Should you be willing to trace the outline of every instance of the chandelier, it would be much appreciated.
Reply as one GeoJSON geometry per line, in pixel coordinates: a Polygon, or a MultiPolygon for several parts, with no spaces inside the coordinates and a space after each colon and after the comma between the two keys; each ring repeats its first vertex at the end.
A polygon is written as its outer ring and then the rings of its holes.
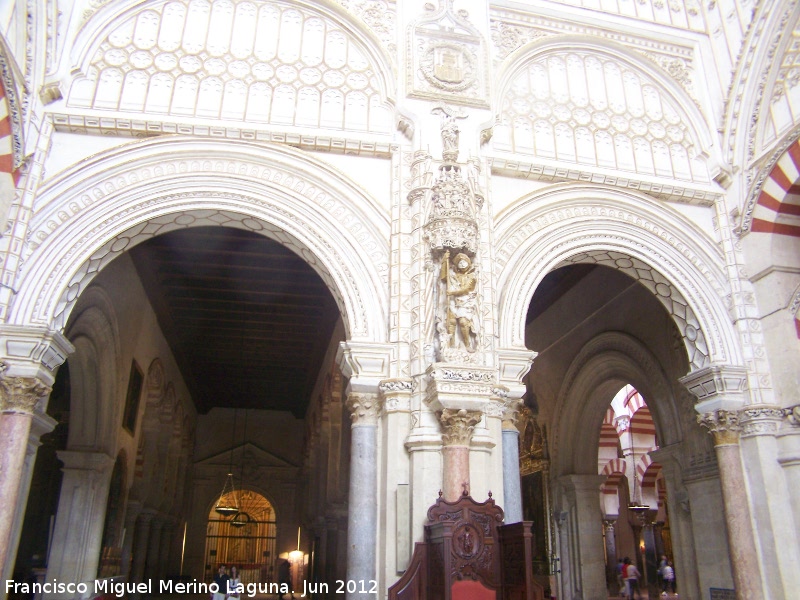
{"type": "Polygon", "coordinates": [[[240,510],[238,497],[236,493],[233,476],[233,446],[235,441],[236,421],[237,412],[234,408],[234,420],[232,434],[232,440],[230,452],[230,457],[228,473],[216,504],[214,510],[221,515],[225,517],[238,514],[240,510]]]}

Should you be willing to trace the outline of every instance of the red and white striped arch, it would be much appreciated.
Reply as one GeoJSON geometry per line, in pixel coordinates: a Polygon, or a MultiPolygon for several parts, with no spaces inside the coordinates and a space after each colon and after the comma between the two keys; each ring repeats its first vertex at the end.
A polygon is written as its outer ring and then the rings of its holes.
{"type": "Polygon", "coordinates": [[[751,231],[771,233],[800,237],[800,140],[797,140],[788,148],[777,162],[763,184],[753,213],[751,231]]]}
{"type": "Polygon", "coordinates": [[[626,476],[626,471],[627,465],[625,459],[617,458],[609,461],[605,466],[601,472],[601,476],[606,474],[607,478],[602,487],[602,493],[605,494],[612,495],[617,494],[620,481],[626,476]]]}

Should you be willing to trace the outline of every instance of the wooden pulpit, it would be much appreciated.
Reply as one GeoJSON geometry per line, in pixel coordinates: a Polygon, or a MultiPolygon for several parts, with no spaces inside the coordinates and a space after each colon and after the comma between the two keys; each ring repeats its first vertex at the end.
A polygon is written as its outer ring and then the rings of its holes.
{"type": "Polygon", "coordinates": [[[389,590],[389,600],[543,600],[543,589],[532,579],[532,546],[531,521],[503,525],[503,510],[496,505],[490,494],[485,502],[479,503],[466,493],[454,503],[446,501],[440,496],[428,511],[428,523],[425,527],[425,541],[416,544],[413,556],[406,572],[389,590]]]}

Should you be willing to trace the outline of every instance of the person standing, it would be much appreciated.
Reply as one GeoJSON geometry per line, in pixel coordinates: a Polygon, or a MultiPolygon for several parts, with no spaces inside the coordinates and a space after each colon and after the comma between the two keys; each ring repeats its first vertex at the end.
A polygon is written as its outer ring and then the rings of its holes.
{"type": "Polygon", "coordinates": [[[625,565],[623,570],[625,579],[627,584],[627,592],[629,600],[634,600],[634,591],[637,600],[641,600],[641,593],[639,589],[639,578],[640,574],[636,565],[632,564],[629,558],[627,556],[624,560],[625,565]]]}
{"type": "Polygon", "coordinates": [[[294,599],[291,580],[291,566],[288,560],[284,559],[279,559],[280,561],[278,567],[278,580],[280,591],[280,600],[283,600],[285,594],[284,589],[288,589],[291,595],[291,598],[294,599]],[[285,584],[286,588],[283,588],[285,584]]]}
{"type": "Polygon", "coordinates": [[[662,595],[667,595],[668,589],[671,589],[671,593],[676,594],[675,577],[674,569],[671,562],[668,562],[664,567],[662,571],[663,584],[663,588],[662,595]]]}
{"type": "Polygon", "coordinates": [[[241,584],[241,580],[239,574],[237,566],[231,566],[230,573],[227,590],[230,592],[227,595],[228,599],[238,600],[240,596],[237,588],[241,584]]]}
{"type": "Polygon", "coordinates": [[[221,564],[219,567],[217,574],[214,575],[213,581],[217,586],[217,591],[212,594],[212,600],[226,600],[228,586],[229,576],[227,575],[226,566],[221,564]]]}

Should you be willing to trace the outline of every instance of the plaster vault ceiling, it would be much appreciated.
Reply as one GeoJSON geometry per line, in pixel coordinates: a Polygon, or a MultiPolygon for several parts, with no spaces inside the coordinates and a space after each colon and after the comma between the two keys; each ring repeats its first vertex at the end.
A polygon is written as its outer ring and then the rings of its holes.
{"type": "Polygon", "coordinates": [[[290,411],[298,418],[303,418],[339,313],[333,298],[322,280],[301,258],[275,241],[254,233],[231,228],[198,227],[171,232],[143,243],[131,250],[131,255],[145,289],[199,412],[203,414],[213,407],[252,408],[290,411]]]}

